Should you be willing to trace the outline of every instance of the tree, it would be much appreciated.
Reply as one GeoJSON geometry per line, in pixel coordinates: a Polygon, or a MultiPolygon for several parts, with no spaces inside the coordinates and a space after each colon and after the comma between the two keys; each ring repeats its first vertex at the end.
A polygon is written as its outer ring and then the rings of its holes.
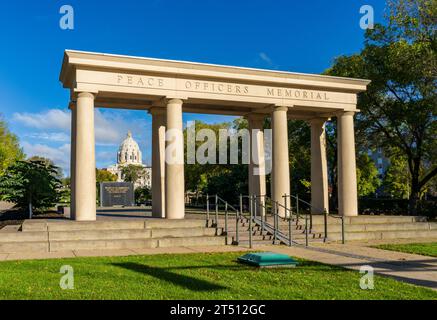
{"type": "Polygon", "coordinates": [[[367,91],[359,96],[358,107],[361,111],[357,116],[357,133],[375,146],[381,146],[389,156],[404,157],[407,161],[410,178],[411,191],[409,198],[409,214],[416,214],[421,191],[437,176],[437,168],[435,161],[437,154],[437,122],[435,121],[437,104],[437,56],[436,52],[437,44],[435,21],[437,21],[437,12],[435,1],[419,0],[390,0],[389,5],[389,12],[386,25],[376,24],[374,29],[367,30],[365,37],[365,47],[359,54],[340,57],[326,73],[332,75],[372,79],[367,91]]]}
{"type": "Polygon", "coordinates": [[[8,167],[4,175],[0,176],[0,194],[2,194],[5,200],[15,203],[18,207],[23,209],[28,208],[29,212],[29,216],[31,219],[33,210],[40,210],[51,207],[58,201],[58,189],[62,186],[61,182],[57,177],[58,168],[42,161],[34,160],[29,161],[18,161],[8,167]]]}
{"type": "Polygon", "coordinates": [[[145,171],[143,167],[140,165],[128,164],[130,165],[123,166],[121,171],[123,178],[124,181],[129,182],[135,183],[145,175],[145,171]]]}
{"type": "Polygon", "coordinates": [[[410,173],[406,159],[402,157],[391,157],[389,166],[387,170],[383,181],[384,193],[396,198],[401,199],[408,199],[411,189],[410,185],[411,179],[410,173]]]}
{"type": "Polygon", "coordinates": [[[57,169],[56,177],[62,181],[63,177],[63,173],[61,168],[56,166],[52,160],[44,157],[38,156],[33,156],[29,158],[26,160],[31,161],[37,161],[41,162],[47,166],[48,167],[52,167],[57,169]]]}
{"type": "Polygon", "coordinates": [[[151,200],[151,189],[145,186],[143,187],[139,187],[135,189],[135,202],[139,204],[144,204],[151,200]]]}
{"type": "Polygon", "coordinates": [[[117,181],[117,176],[106,170],[102,169],[97,169],[96,167],[96,183],[105,182],[112,182],[117,181]]]}
{"type": "Polygon", "coordinates": [[[375,193],[378,188],[381,184],[379,177],[379,174],[374,162],[367,154],[361,153],[357,159],[357,180],[358,196],[367,196],[375,193]]]}
{"type": "Polygon", "coordinates": [[[17,136],[10,132],[5,121],[4,121],[0,115],[0,177],[4,173],[7,167],[8,167],[16,161],[23,160],[25,156],[22,150],[19,145],[19,142],[17,136]]]}

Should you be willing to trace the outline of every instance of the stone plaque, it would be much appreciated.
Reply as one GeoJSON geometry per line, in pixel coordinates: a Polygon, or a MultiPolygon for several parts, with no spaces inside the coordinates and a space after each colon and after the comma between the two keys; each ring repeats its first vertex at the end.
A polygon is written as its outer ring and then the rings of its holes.
{"type": "Polygon", "coordinates": [[[102,207],[121,206],[134,206],[134,187],[133,183],[129,182],[101,182],[100,185],[100,204],[102,207]]]}

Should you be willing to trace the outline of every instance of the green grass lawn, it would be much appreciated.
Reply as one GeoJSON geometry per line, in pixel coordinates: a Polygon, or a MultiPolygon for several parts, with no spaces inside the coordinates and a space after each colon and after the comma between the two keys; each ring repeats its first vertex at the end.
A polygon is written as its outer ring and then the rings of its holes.
{"type": "Polygon", "coordinates": [[[313,262],[299,260],[300,264],[297,268],[259,269],[239,264],[235,260],[242,253],[214,253],[212,254],[171,254],[140,256],[14,261],[0,262],[0,299],[437,299],[437,292],[427,289],[399,282],[389,278],[375,276],[374,290],[362,290],[359,286],[360,273],[313,262]],[[74,269],[74,290],[61,290],[59,284],[61,276],[59,272],[62,265],[71,265],[74,269]]]}
{"type": "Polygon", "coordinates": [[[433,257],[437,257],[437,243],[435,242],[433,243],[425,243],[403,244],[387,244],[375,246],[377,248],[394,251],[398,251],[403,252],[429,256],[433,257]]]}

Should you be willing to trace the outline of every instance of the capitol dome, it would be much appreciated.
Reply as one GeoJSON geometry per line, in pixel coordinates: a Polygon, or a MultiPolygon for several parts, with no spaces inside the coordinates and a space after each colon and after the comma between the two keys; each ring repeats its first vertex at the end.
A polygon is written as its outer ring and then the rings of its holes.
{"type": "Polygon", "coordinates": [[[119,150],[117,154],[117,163],[120,164],[142,164],[142,156],[138,143],[132,138],[132,134],[129,130],[126,138],[122,143],[119,148],[119,150]]]}

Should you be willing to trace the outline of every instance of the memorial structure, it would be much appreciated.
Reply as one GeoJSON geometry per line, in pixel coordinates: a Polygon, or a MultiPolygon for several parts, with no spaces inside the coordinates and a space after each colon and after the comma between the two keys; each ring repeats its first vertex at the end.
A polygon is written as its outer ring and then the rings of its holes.
{"type": "MultiPolygon", "coordinates": [[[[59,80],[70,90],[70,108],[72,112],[71,170],[72,184],[72,217],[76,220],[96,220],[94,117],[94,108],[98,107],[142,110],[152,115],[152,211],[154,216],[170,219],[184,219],[184,171],[183,154],[184,146],[182,136],[182,112],[243,116],[248,119],[250,129],[260,129],[255,142],[258,159],[264,157],[262,126],[264,118],[270,117],[272,124],[272,200],[282,201],[283,195],[290,193],[290,182],[287,125],[287,119],[299,119],[308,121],[311,125],[311,200],[313,207],[328,210],[328,185],[324,123],[334,116],[338,120],[338,183],[339,213],[348,216],[358,215],[354,127],[354,116],[357,111],[357,93],[365,91],[369,81],[367,80],[206,64],[66,50],[59,80]],[[166,132],[176,133],[175,139],[166,141],[166,132]],[[165,148],[171,142],[174,154],[165,153],[165,148]]],[[[249,170],[249,194],[265,194],[265,175],[255,175],[249,170]]],[[[254,162],[250,167],[258,166],[254,162]]]]}

